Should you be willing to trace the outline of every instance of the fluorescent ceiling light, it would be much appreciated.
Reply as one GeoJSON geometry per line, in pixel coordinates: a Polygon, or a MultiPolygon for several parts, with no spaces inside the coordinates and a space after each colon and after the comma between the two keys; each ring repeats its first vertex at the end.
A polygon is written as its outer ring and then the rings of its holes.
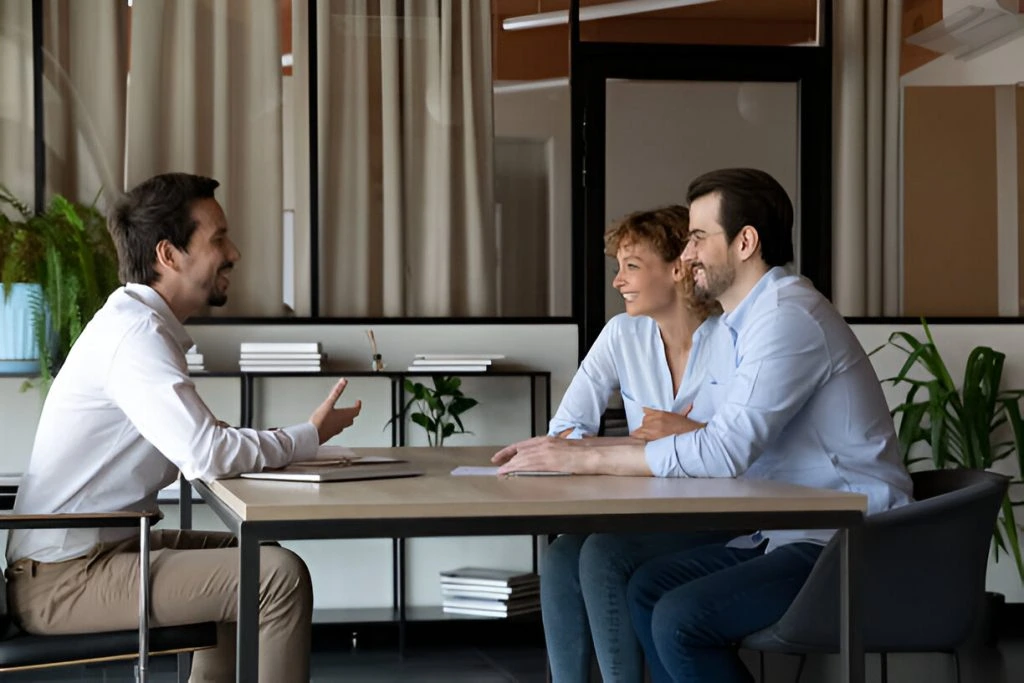
{"type": "MultiPolygon", "coordinates": [[[[708,3],[716,0],[627,0],[584,7],[580,8],[580,20],[585,21],[616,17],[708,3]]],[[[568,9],[514,17],[503,19],[502,25],[503,29],[509,31],[567,24],[569,13],[568,9]]]]}

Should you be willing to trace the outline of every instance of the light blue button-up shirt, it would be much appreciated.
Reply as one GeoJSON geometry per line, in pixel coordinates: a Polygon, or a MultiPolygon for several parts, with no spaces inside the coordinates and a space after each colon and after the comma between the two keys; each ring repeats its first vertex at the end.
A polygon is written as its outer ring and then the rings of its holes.
{"type": "MultiPolygon", "coordinates": [[[[723,477],[749,477],[779,480],[807,486],[866,494],[870,515],[910,502],[913,485],[901,461],[893,423],[878,379],[865,352],[839,313],[807,280],[775,267],[764,276],[735,310],[721,317],[721,326],[728,334],[725,343],[710,343],[707,371],[699,396],[710,404],[711,418],[703,429],[650,442],[645,452],[648,465],[656,476],[723,477]]],[[[827,541],[833,531],[771,531],[769,547],[798,540],[827,541]]]]}
{"type": "Polygon", "coordinates": [[[622,395],[628,426],[631,432],[642,425],[644,406],[678,413],[693,402],[691,417],[702,421],[710,417],[709,404],[696,398],[697,391],[703,383],[710,345],[705,341],[714,335],[719,326],[717,316],[706,320],[693,334],[693,344],[678,392],[674,392],[672,379],[658,325],[652,318],[645,316],[632,316],[622,313],[609,320],[581,364],[549,425],[549,435],[557,435],[571,428],[570,439],[597,434],[601,417],[614,393],[618,390],[622,395]]]}

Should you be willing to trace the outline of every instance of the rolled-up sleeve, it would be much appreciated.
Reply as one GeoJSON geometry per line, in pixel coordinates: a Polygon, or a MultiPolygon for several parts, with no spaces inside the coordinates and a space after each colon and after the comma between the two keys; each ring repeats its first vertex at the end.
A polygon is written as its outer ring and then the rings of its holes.
{"type": "Polygon", "coordinates": [[[555,415],[549,423],[549,435],[556,436],[568,429],[572,429],[569,438],[579,438],[596,435],[599,429],[601,417],[607,407],[610,396],[620,388],[613,350],[614,324],[608,324],[602,331],[581,364],[560,403],[555,415]]]}
{"type": "Polygon", "coordinates": [[[701,391],[721,392],[714,414],[704,427],[689,433],[671,436],[648,443],[645,448],[646,462],[656,477],[707,477],[723,478],[740,476],[780,434],[830,374],[831,360],[824,333],[819,324],[807,311],[794,307],[784,307],[751,320],[738,341],[735,372],[725,386],[717,385],[712,377],[707,378],[701,391]]]}

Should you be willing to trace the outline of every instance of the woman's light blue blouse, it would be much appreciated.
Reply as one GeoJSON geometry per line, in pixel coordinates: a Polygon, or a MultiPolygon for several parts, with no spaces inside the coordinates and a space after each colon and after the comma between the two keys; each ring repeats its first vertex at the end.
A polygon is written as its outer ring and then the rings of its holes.
{"type": "Polygon", "coordinates": [[[581,364],[549,425],[549,435],[557,435],[571,428],[570,439],[597,435],[602,414],[617,390],[622,395],[628,426],[631,432],[642,424],[644,407],[677,412],[694,403],[690,416],[702,422],[711,417],[710,406],[703,406],[697,391],[703,383],[710,344],[720,326],[718,317],[709,318],[693,334],[693,344],[678,392],[673,392],[673,384],[657,322],[646,316],[632,316],[622,313],[609,320],[581,364]]]}

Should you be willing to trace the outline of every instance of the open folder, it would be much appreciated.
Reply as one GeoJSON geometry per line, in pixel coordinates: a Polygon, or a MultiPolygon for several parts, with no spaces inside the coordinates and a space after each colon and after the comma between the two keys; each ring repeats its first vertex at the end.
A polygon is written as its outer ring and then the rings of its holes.
{"type": "Polygon", "coordinates": [[[348,464],[313,467],[305,466],[291,466],[279,469],[265,470],[260,472],[242,473],[240,477],[250,479],[292,481],[317,483],[324,482],[411,477],[422,475],[422,470],[417,469],[404,462],[397,462],[386,464],[348,464]]]}

